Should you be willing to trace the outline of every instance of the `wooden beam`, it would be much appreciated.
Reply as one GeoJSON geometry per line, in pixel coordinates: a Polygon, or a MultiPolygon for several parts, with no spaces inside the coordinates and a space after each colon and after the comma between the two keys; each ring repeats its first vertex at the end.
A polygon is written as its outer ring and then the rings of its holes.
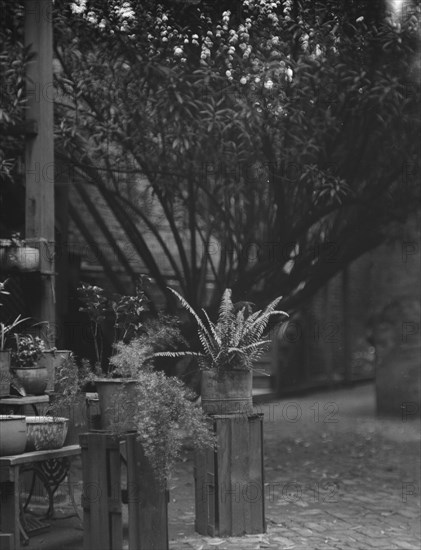
{"type": "Polygon", "coordinates": [[[125,294],[125,288],[123,284],[116,275],[113,270],[113,267],[101,250],[96,242],[87,226],[82,219],[79,213],[73,205],[69,202],[69,212],[81,233],[102,266],[105,273],[113,285],[116,291],[121,294],[125,294]]]}
{"type": "Polygon", "coordinates": [[[54,138],[52,84],[53,80],[52,63],[52,0],[25,0],[25,34],[24,43],[35,54],[33,60],[27,64],[26,73],[26,126],[38,130],[26,133],[25,158],[26,197],[25,202],[26,221],[25,228],[26,238],[39,243],[40,251],[40,269],[42,276],[41,291],[34,301],[31,308],[36,319],[55,324],[55,302],[54,247],[54,138]]]}

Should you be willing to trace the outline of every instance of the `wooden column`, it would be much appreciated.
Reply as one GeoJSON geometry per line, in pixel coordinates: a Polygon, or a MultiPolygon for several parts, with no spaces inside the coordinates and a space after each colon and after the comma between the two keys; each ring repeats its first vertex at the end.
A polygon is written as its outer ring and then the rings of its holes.
{"type": "Polygon", "coordinates": [[[229,536],[239,536],[266,532],[264,491],[263,424],[263,414],[253,414],[249,415],[216,415],[210,416],[217,442],[217,451],[209,450],[196,453],[194,470],[195,488],[195,529],[200,534],[220,537],[229,536]]]}
{"type": "Polygon", "coordinates": [[[53,106],[52,39],[52,0],[25,0],[25,46],[29,46],[36,57],[27,65],[26,97],[28,101],[26,115],[27,123],[32,125],[34,131],[26,134],[25,157],[26,201],[26,239],[40,247],[41,291],[31,304],[32,316],[39,321],[47,321],[54,327],[55,317],[54,235],[54,147],[53,106]]]}

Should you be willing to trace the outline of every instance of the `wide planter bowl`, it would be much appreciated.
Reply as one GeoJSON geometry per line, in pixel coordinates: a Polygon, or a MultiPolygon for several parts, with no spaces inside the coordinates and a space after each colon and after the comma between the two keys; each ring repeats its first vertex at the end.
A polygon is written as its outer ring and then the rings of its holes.
{"type": "Polygon", "coordinates": [[[44,366],[33,366],[35,367],[13,368],[13,372],[23,387],[27,395],[43,395],[48,385],[48,369],[44,366]]]}
{"type": "Polygon", "coordinates": [[[16,455],[24,453],[27,441],[27,425],[25,416],[15,415],[0,415],[0,456],[16,455]]]}
{"type": "Polygon", "coordinates": [[[67,434],[69,419],[61,417],[34,416],[32,417],[26,417],[27,429],[27,438],[26,451],[36,451],[58,449],[63,447],[67,434]]]}
{"type": "Polygon", "coordinates": [[[8,396],[10,393],[10,389],[11,375],[10,371],[11,359],[11,354],[9,350],[0,350],[0,397],[8,396]]]}
{"type": "Polygon", "coordinates": [[[17,246],[11,245],[11,241],[1,240],[0,245],[0,267],[6,271],[13,270],[28,272],[38,271],[40,263],[40,253],[37,248],[26,246],[17,246]]]}
{"type": "Polygon", "coordinates": [[[205,413],[212,415],[237,414],[247,414],[251,412],[253,407],[252,400],[252,372],[248,370],[240,370],[226,371],[219,373],[214,370],[202,370],[201,387],[201,397],[202,407],[205,413]]]}
{"type": "Polygon", "coordinates": [[[101,429],[107,430],[117,426],[121,430],[126,431],[135,430],[136,426],[133,417],[136,407],[136,380],[132,379],[118,378],[104,378],[95,380],[95,385],[97,390],[100,410],[101,414],[101,429]]]}

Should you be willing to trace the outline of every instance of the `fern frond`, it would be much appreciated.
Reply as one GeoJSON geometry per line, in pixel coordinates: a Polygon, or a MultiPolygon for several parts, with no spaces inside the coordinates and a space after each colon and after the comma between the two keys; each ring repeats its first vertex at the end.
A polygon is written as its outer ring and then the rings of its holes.
{"type": "Polygon", "coordinates": [[[195,319],[198,325],[204,336],[208,341],[211,346],[212,339],[211,335],[202,321],[190,304],[176,291],[169,287],[167,288],[178,298],[182,305],[195,319]]]}
{"type": "Polygon", "coordinates": [[[231,318],[234,310],[234,306],[231,298],[232,294],[231,289],[227,288],[224,292],[221,301],[219,312],[218,324],[224,324],[228,318],[231,318]]]}
{"type": "Polygon", "coordinates": [[[232,346],[237,346],[240,344],[243,333],[245,326],[245,308],[242,308],[237,314],[235,321],[235,330],[233,331],[232,340],[232,346]]]}
{"type": "Polygon", "coordinates": [[[269,320],[273,315],[277,315],[279,314],[288,316],[285,312],[281,311],[275,311],[277,310],[273,311],[269,311],[266,313],[262,314],[262,316],[257,320],[255,322],[252,327],[253,332],[257,338],[261,339],[260,338],[263,334],[268,324],[269,320]]]}
{"type": "Polygon", "coordinates": [[[240,348],[236,347],[229,348],[228,351],[230,353],[236,352],[239,353],[244,353],[249,352],[253,353],[253,351],[257,350],[261,347],[269,346],[267,345],[271,343],[271,341],[269,340],[261,340],[261,341],[250,344],[246,346],[240,348]]]}
{"type": "Polygon", "coordinates": [[[205,354],[197,352],[189,351],[181,351],[177,352],[157,352],[150,356],[150,358],[155,357],[168,357],[173,358],[187,356],[192,356],[204,358],[206,357],[205,354]]]}
{"type": "Polygon", "coordinates": [[[210,319],[205,309],[202,308],[203,313],[207,321],[211,332],[213,337],[218,344],[220,344],[220,338],[218,334],[217,333],[215,325],[210,319]]]}

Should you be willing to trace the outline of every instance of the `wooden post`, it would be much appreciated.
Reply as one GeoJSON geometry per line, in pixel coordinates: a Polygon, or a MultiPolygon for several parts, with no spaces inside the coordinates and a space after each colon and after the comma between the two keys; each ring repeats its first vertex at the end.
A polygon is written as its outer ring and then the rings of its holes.
{"type": "Polygon", "coordinates": [[[195,475],[196,531],[201,534],[213,536],[239,536],[247,534],[264,533],[266,530],[264,500],[263,441],[263,414],[254,414],[250,415],[219,415],[211,416],[217,440],[217,451],[195,453],[195,475]]]}
{"type": "Polygon", "coordinates": [[[168,491],[160,485],[146,456],[141,445],[136,439],[136,434],[125,435],[127,454],[127,478],[129,522],[129,550],[168,550],[169,546],[168,537],[168,491]]]}
{"type": "Polygon", "coordinates": [[[52,28],[52,0],[25,0],[25,46],[29,46],[36,57],[27,65],[27,79],[26,88],[27,106],[26,115],[27,123],[34,122],[37,131],[26,135],[25,162],[26,194],[26,239],[38,245],[40,249],[41,292],[31,306],[33,317],[39,321],[47,321],[54,326],[55,320],[54,233],[54,138],[53,115],[52,28]]]}
{"type": "Polygon", "coordinates": [[[80,434],[80,444],[82,451],[83,489],[84,529],[84,550],[122,550],[122,514],[120,460],[120,444],[117,438],[113,438],[108,433],[99,433],[80,434]]]}
{"type": "Polygon", "coordinates": [[[122,439],[105,432],[100,431],[80,435],[79,439],[82,451],[84,525],[84,550],[121,550],[123,546],[121,469],[123,462],[127,467],[128,540],[128,550],[168,550],[168,491],[159,484],[141,445],[136,439],[136,433],[124,435],[122,439]]]}

